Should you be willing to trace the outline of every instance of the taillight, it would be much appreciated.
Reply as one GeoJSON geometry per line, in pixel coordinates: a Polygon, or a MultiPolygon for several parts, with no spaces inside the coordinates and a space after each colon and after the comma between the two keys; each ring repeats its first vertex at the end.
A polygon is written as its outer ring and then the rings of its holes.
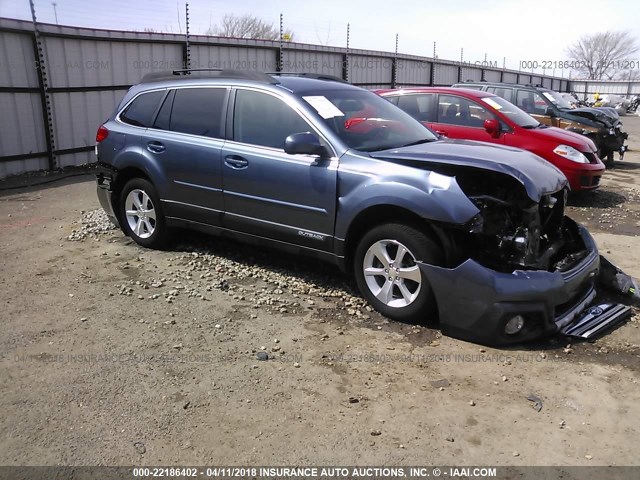
{"type": "Polygon", "coordinates": [[[103,125],[102,124],[97,131],[96,136],[96,142],[99,143],[108,137],[108,133],[109,133],[108,129],[103,125]]]}

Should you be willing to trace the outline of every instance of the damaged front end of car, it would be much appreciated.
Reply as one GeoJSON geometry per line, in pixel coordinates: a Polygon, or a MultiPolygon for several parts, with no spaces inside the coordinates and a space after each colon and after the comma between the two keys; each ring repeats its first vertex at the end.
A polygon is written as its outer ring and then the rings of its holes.
{"type": "Polygon", "coordinates": [[[574,117],[577,121],[588,122],[598,128],[594,138],[591,129],[581,129],[578,125],[568,129],[592,137],[599,149],[600,154],[605,160],[612,152],[618,152],[622,161],[627,148],[625,142],[628,138],[628,133],[625,132],[623,125],[619,118],[614,115],[608,113],[604,109],[585,107],[571,110],[569,116],[574,117]]]}
{"type": "Polygon", "coordinates": [[[444,334],[478,343],[497,346],[523,342],[554,333],[573,322],[595,298],[600,256],[594,241],[587,230],[564,215],[568,192],[566,185],[553,192],[544,192],[533,200],[517,179],[506,174],[475,169],[460,169],[455,172],[447,169],[464,192],[480,212],[463,225],[439,225],[438,230],[448,256],[445,266],[419,265],[432,286],[438,306],[441,329],[444,334]]]}

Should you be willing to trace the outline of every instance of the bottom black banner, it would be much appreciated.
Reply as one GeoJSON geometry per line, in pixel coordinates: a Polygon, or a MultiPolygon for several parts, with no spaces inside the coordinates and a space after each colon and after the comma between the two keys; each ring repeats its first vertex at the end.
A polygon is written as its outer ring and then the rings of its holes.
{"type": "Polygon", "coordinates": [[[108,467],[86,466],[2,466],[0,470],[0,480],[136,480],[159,479],[254,479],[258,480],[297,479],[321,480],[330,479],[378,479],[382,480],[395,479],[475,479],[488,478],[500,480],[636,480],[640,478],[640,466],[616,467],[599,466],[585,467],[559,466],[555,467],[470,466],[256,466],[140,466],[108,467]]]}

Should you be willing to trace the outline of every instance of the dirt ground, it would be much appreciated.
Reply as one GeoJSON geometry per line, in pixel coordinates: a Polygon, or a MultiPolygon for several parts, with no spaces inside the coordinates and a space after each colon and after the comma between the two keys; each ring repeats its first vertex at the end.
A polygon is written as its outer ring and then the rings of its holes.
{"type": "MultiPolygon", "coordinates": [[[[98,208],[93,179],[84,175],[43,186],[0,192],[0,292],[2,327],[0,334],[0,464],[7,465],[265,465],[317,464],[359,465],[640,465],[637,444],[640,428],[640,315],[595,342],[570,345],[562,337],[506,350],[491,349],[441,336],[438,330],[393,323],[366,309],[346,279],[324,265],[185,233],[173,251],[146,251],[115,230],[75,240],[82,215],[98,208]],[[527,397],[533,393],[543,401],[539,413],[527,397]],[[271,358],[266,362],[256,357],[263,349],[271,358]]],[[[605,175],[601,191],[572,198],[569,214],[589,226],[602,252],[631,275],[640,276],[640,202],[640,117],[624,117],[632,150],[623,162],[605,175]]]]}

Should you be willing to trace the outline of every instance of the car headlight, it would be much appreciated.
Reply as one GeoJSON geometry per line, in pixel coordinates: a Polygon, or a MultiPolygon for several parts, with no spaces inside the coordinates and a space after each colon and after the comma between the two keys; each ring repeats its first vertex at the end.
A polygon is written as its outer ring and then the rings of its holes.
{"type": "Polygon", "coordinates": [[[556,147],[553,151],[556,154],[562,157],[577,163],[590,163],[586,156],[576,149],[570,146],[561,144],[556,147]]]}

